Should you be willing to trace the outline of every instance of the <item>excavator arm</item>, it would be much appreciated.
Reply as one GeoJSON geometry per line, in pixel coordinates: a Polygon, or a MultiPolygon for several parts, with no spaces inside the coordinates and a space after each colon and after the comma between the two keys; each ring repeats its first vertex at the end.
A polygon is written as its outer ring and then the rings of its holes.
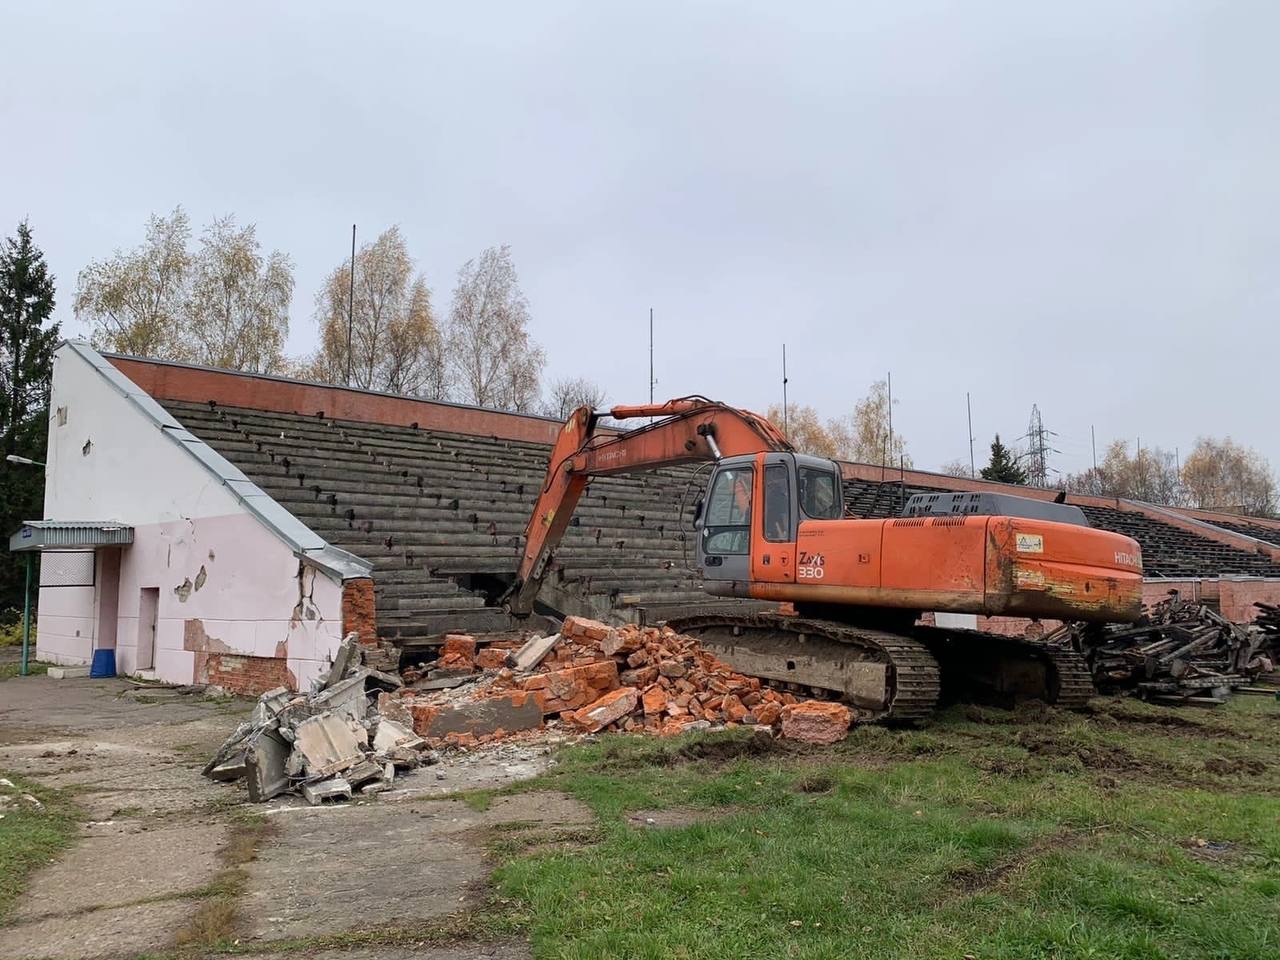
{"type": "Polygon", "coordinates": [[[546,478],[527,527],[524,550],[516,580],[504,598],[506,609],[515,616],[530,615],[550,560],[588,483],[594,477],[656,469],[684,463],[717,460],[726,456],[793,449],[785,436],[764,417],[700,397],[688,397],[661,404],[618,406],[600,412],[582,406],[568,418],[552,450],[546,478]],[[651,417],[661,419],[636,429],[619,433],[597,433],[597,425],[604,416],[622,420],[651,417]]]}

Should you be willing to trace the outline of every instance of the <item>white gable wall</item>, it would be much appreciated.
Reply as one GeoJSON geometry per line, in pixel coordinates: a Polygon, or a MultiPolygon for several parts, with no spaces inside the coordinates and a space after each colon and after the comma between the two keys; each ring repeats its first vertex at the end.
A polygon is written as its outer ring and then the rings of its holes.
{"type": "MultiPolygon", "coordinates": [[[[137,663],[140,599],[143,588],[159,589],[154,665],[158,677],[175,682],[203,682],[225,654],[286,658],[292,683],[305,685],[326,663],[341,638],[341,583],[300,560],[290,545],[232,494],[225,481],[167,433],[136,399],[128,397],[74,345],[64,344],[55,355],[46,475],[45,518],[70,521],[118,521],[134,528],[134,544],[121,552],[116,642],[118,672],[133,672],[137,663]]],[[[43,587],[40,592],[36,656],[59,662],[89,662],[96,641],[94,589],[43,587]]]]}

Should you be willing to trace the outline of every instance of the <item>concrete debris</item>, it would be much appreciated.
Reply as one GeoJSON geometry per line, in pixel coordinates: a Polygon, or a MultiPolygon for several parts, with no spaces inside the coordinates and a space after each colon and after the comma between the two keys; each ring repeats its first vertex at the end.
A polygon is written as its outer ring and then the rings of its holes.
{"type": "Polygon", "coordinates": [[[282,686],[262,694],[248,722],[239,725],[204,767],[204,775],[219,782],[245,781],[250,801],[263,802],[286,793],[301,793],[311,804],[351,798],[354,787],[364,796],[372,796],[389,788],[397,770],[438,762],[440,756],[413,730],[414,718],[405,701],[390,694],[404,686],[399,678],[361,664],[362,650],[353,632],[341,644],[332,669],[305,694],[295,694],[282,686]]]}
{"type": "Polygon", "coordinates": [[[406,687],[380,699],[380,709],[390,713],[392,701],[399,701],[411,716],[413,730],[432,747],[468,747],[541,729],[546,722],[557,720],[580,733],[615,730],[667,736],[693,730],[744,724],[770,729],[781,724],[781,735],[827,744],[839,739],[833,731],[843,721],[841,736],[846,735],[853,713],[839,704],[818,704],[814,714],[802,712],[787,724],[783,712],[800,702],[794,695],[768,688],[759,679],[736,673],[693,639],[667,627],[611,626],[592,620],[569,616],[556,634],[524,641],[494,640],[483,646],[469,635],[448,635],[435,663],[422,663],[405,671],[406,687]],[[469,672],[448,689],[441,689],[437,679],[442,671],[462,673],[470,662],[469,672]],[[485,665],[498,661],[488,651],[501,650],[508,666],[495,670],[485,665]]]}
{"type": "Polygon", "coordinates": [[[556,633],[543,637],[533,637],[518,650],[506,658],[509,665],[518,672],[527,672],[537,667],[545,658],[560,640],[560,634],[556,633]]]}
{"type": "Polygon", "coordinates": [[[334,777],[317,783],[305,783],[302,787],[302,793],[305,799],[313,806],[318,806],[326,800],[331,801],[351,799],[352,795],[352,785],[342,777],[334,777]]]}

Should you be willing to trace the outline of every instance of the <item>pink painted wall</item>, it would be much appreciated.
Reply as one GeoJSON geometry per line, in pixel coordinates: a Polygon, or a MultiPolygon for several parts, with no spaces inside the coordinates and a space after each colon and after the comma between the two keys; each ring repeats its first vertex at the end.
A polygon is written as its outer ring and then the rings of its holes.
{"type": "Polygon", "coordinates": [[[304,686],[324,669],[341,639],[342,583],[299,560],[292,544],[247,509],[222,480],[159,428],[158,424],[74,348],[64,345],[55,356],[45,495],[45,516],[54,520],[118,521],[134,528],[134,544],[120,551],[117,574],[100,561],[96,588],[41,588],[36,656],[64,663],[88,663],[96,646],[115,644],[119,673],[137,670],[140,597],[144,588],[157,588],[159,598],[154,659],[156,676],[174,682],[199,682],[210,655],[226,653],[284,659],[295,684],[304,686]],[[103,586],[109,576],[117,594],[103,586]]]}

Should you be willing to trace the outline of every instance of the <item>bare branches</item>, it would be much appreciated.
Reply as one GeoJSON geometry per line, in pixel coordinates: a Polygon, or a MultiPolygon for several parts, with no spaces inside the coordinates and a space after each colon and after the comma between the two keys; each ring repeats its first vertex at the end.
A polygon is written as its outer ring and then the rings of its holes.
{"type": "Polygon", "coordinates": [[[453,376],[455,398],[467,403],[522,412],[532,411],[538,403],[540,375],[546,361],[542,350],[528,336],[529,307],[521,290],[508,246],[488,248],[476,259],[467,261],[459,271],[446,335],[447,357],[453,376]]]}
{"type": "Polygon", "coordinates": [[[542,408],[544,415],[564,420],[576,410],[585,406],[597,411],[605,405],[607,396],[603,388],[589,379],[578,377],[576,378],[562,378],[556,381],[548,388],[547,397],[542,408]]]}

